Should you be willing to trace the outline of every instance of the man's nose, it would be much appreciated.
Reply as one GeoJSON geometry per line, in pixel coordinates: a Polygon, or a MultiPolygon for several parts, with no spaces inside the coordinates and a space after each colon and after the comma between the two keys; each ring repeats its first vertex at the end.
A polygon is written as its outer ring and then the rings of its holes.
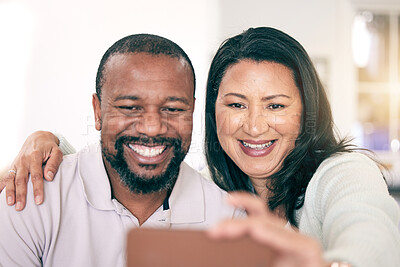
{"type": "Polygon", "coordinates": [[[162,118],[164,117],[158,112],[147,112],[146,114],[145,112],[137,122],[135,126],[137,132],[148,136],[156,136],[164,134],[167,132],[167,127],[166,118],[162,118]]]}

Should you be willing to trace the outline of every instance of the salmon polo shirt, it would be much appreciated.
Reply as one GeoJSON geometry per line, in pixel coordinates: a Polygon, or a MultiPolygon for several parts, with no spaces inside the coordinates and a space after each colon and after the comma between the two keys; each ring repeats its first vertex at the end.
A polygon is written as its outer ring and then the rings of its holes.
{"type": "MultiPolygon", "coordinates": [[[[110,183],[103,163],[100,144],[96,144],[86,147],[75,154],[65,156],[60,168],[52,182],[45,182],[45,200],[43,204],[38,206],[34,204],[32,185],[28,183],[27,207],[22,211],[17,213],[14,207],[7,206],[5,199],[5,189],[0,196],[0,266],[104,266],[125,266],[125,246],[127,231],[132,228],[139,227],[138,219],[116,199],[112,198],[110,183]]],[[[224,219],[244,216],[243,212],[228,205],[225,200],[226,193],[213,183],[205,179],[196,171],[183,162],[180,167],[179,176],[168,200],[155,211],[142,227],[181,229],[205,229],[224,219]]]]}

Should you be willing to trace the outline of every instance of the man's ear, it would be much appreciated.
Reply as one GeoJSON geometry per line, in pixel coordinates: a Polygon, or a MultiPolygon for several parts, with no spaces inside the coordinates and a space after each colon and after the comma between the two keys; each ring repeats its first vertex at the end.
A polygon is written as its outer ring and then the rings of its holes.
{"type": "Polygon", "coordinates": [[[95,92],[92,96],[92,104],[94,113],[95,121],[95,126],[96,130],[100,131],[101,129],[102,124],[101,123],[101,104],[99,99],[96,93],[95,92]]]}

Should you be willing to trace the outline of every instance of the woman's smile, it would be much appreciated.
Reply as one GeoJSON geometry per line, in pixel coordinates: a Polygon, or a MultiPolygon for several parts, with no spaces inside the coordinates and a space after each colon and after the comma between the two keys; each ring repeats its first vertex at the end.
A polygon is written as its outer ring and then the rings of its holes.
{"type": "Polygon", "coordinates": [[[256,141],[252,140],[239,140],[239,145],[240,147],[246,155],[253,157],[260,157],[265,156],[271,152],[274,148],[274,145],[276,140],[265,141],[265,140],[256,141]]]}

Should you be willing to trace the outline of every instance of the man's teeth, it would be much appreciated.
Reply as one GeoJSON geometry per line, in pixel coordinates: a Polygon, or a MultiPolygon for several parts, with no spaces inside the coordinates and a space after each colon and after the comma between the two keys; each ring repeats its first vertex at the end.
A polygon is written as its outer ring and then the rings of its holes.
{"type": "Polygon", "coordinates": [[[273,141],[271,141],[264,144],[253,144],[247,143],[243,141],[242,142],[245,147],[248,147],[252,149],[260,150],[266,148],[270,146],[275,142],[273,141]]]}
{"type": "Polygon", "coordinates": [[[159,155],[164,151],[165,147],[166,146],[148,147],[142,145],[138,146],[140,145],[129,144],[129,147],[138,154],[142,156],[149,157],[154,157],[159,155]]]}

